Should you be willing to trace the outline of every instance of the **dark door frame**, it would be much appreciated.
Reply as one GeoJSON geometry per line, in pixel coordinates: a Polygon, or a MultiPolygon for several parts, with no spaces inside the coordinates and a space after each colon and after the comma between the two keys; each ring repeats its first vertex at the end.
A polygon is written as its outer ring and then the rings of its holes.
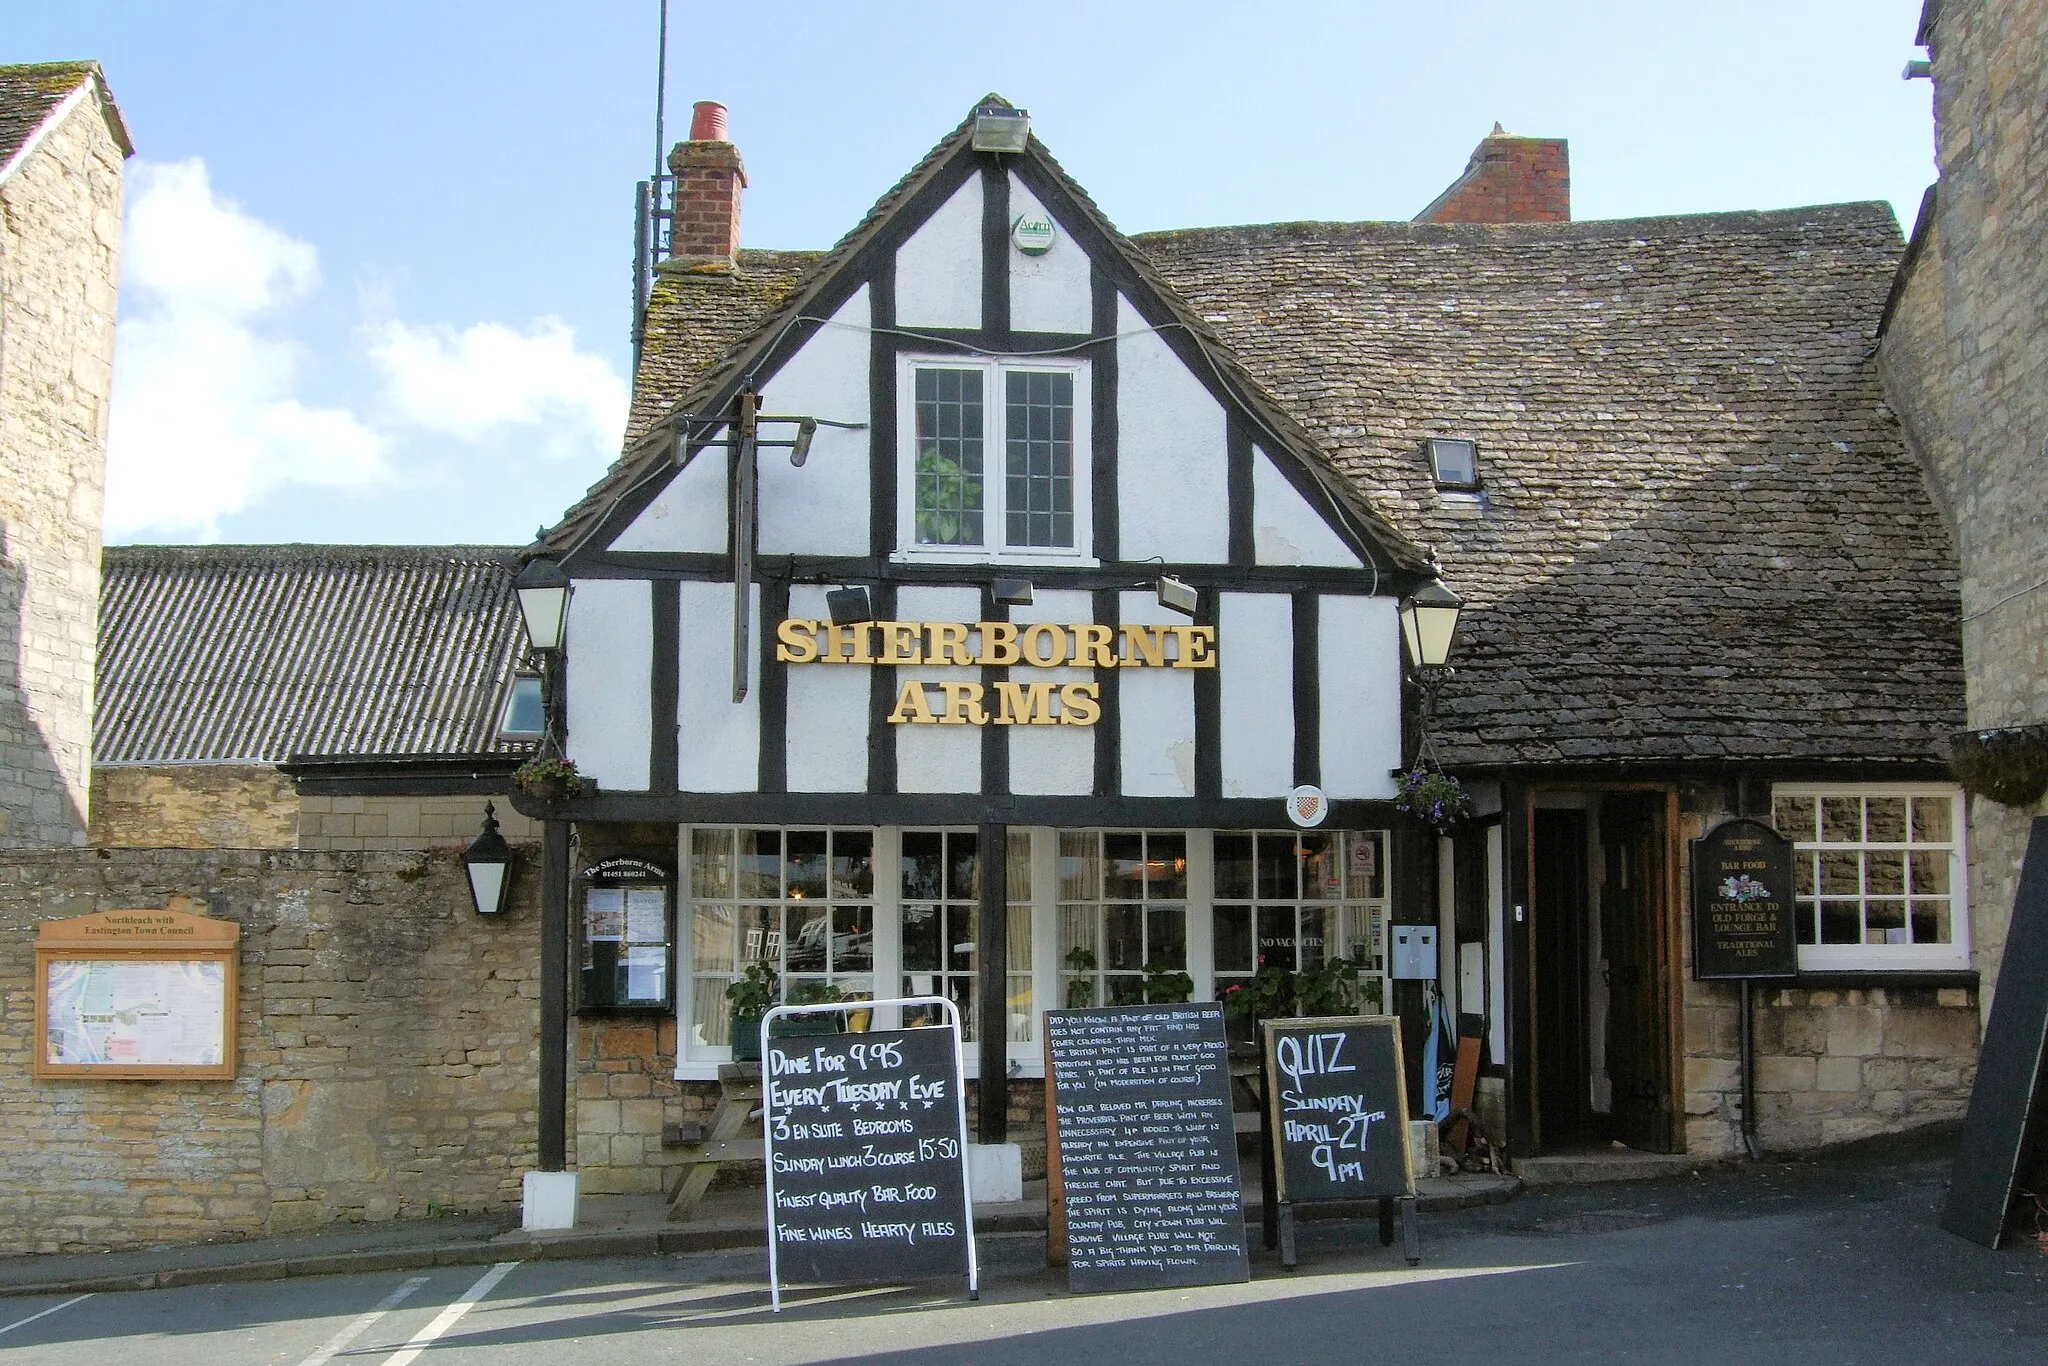
{"type": "Polygon", "coordinates": [[[1682,901],[1679,884],[1682,853],[1677,783],[1661,781],[1543,781],[1526,778],[1504,780],[1502,794],[1507,840],[1504,921],[1507,973],[1508,1130],[1510,1154],[1524,1157],[1541,1151],[1541,1118],[1536,1093],[1537,1020],[1535,1010],[1536,971],[1532,897],[1536,796],[1539,792],[1585,793],[1646,792],[1664,794],[1664,867],[1661,914],[1653,928],[1660,938],[1657,966],[1667,1022],[1664,1066],[1668,1122],[1667,1151],[1684,1152],[1683,1064],[1682,901]]]}

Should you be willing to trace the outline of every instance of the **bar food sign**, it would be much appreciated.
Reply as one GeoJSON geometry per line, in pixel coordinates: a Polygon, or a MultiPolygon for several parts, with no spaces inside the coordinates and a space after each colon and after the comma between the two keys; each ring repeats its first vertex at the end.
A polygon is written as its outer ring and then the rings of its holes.
{"type": "MultiPolygon", "coordinates": [[[[1092,624],[873,621],[841,625],[818,619],[788,618],[778,625],[776,661],[789,665],[1044,669],[1216,668],[1216,627],[1191,625],[1127,625],[1117,628],[1092,624]]],[[[1099,685],[1092,682],[1034,681],[1026,678],[993,682],[904,679],[888,719],[892,724],[1093,726],[1100,717],[1099,685]]]]}
{"type": "Polygon", "coordinates": [[[1798,974],[1792,850],[1790,843],[1768,825],[1747,818],[1727,821],[1693,843],[1694,980],[1729,980],[1794,977],[1798,974]]]}

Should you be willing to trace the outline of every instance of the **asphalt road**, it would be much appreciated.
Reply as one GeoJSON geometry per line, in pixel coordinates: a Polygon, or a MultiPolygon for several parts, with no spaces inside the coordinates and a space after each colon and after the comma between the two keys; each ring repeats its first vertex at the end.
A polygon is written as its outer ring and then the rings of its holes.
{"type": "Polygon", "coordinates": [[[1708,1362],[2048,1362],[2048,1257],[2022,1240],[1995,1254],[1944,1234],[1933,1224],[1946,1162],[1898,1147],[1797,1165],[1769,1165],[1663,1183],[1528,1195],[1511,1204],[1424,1220],[1424,1263],[1411,1270],[1363,1224],[1304,1224],[1301,1270],[1290,1275],[1261,1255],[1249,1285],[1076,1297],[1043,1264],[1039,1238],[984,1239],[984,1296],[970,1304],[958,1284],[794,1290],[779,1316],[768,1311],[762,1254],[633,1260],[551,1261],[0,1302],[0,1361],[88,1366],[275,1363],[279,1366],[466,1366],[470,1363],[617,1366],[624,1362],[803,1363],[876,1359],[912,1363],[1176,1362],[1505,1362],[1606,1360],[1708,1362]]]}

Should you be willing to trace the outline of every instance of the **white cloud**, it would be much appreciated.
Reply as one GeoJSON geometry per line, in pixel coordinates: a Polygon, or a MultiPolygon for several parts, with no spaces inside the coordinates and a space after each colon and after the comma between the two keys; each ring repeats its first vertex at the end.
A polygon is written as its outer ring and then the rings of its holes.
{"type": "Polygon", "coordinates": [[[522,332],[498,323],[481,322],[460,332],[446,326],[411,326],[395,320],[370,328],[370,357],[385,376],[387,398],[405,419],[426,429],[475,441],[511,425],[548,426],[563,423],[581,432],[557,431],[552,445],[558,454],[609,453],[622,437],[628,403],[627,386],[602,357],[576,351],[574,331],[559,318],[545,316],[522,332]]]}
{"type": "Polygon", "coordinates": [[[310,355],[286,327],[290,309],[321,287],[317,250],[216,193],[202,160],[136,165],[123,252],[124,315],[119,324],[108,460],[106,534],[113,542],[139,534],[217,537],[220,519],[290,486],[344,488],[370,493],[400,485],[400,468],[415,486],[445,460],[420,445],[488,442],[499,465],[535,447],[549,455],[607,461],[617,449],[629,403],[627,385],[603,357],[578,351],[573,330],[558,317],[543,317],[522,330],[489,320],[464,329],[387,320],[364,325],[349,355],[323,357],[322,379],[352,382],[378,400],[346,407],[312,407],[301,395],[310,355]]]}
{"type": "Polygon", "coordinates": [[[218,519],[282,484],[361,487],[387,477],[383,439],[345,409],[308,407],[295,396],[303,358],[299,345],[269,329],[273,316],[318,288],[316,251],[214,193],[203,161],[137,165],[124,249],[124,286],[138,303],[119,324],[107,486],[106,531],[111,540],[146,530],[216,537],[218,519]]]}

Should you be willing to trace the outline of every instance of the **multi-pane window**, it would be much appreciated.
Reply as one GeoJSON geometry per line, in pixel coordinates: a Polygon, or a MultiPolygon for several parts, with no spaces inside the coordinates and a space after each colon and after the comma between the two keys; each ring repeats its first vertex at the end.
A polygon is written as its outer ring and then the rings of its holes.
{"type": "Polygon", "coordinates": [[[1061,1005],[1067,1008],[1143,1003],[1146,968],[1156,973],[1185,971],[1187,959],[1188,840],[1184,832],[1062,831],[1059,835],[1061,1005]]]}
{"type": "MultiPolygon", "coordinates": [[[[901,838],[901,935],[904,996],[941,995],[953,1001],[959,1012],[965,1040],[979,1036],[975,997],[979,958],[979,837],[976,831],[903,831],[901,838]]],[[[1010,835],[1007,847],[1007,1008],[1010,1042],[1029,1042],[1033,1037],[1032,951],[1029,835],[1020,832],[1010,835]]],[[[908,1011],[905,1024],[920,1023],[937,1012],[908,1011]]]]}
{"type": "Polygon", "coordinates": [[[1365,970],[1379,971],[1385,913],[1386,878],[1384,832],[1303,831],[1253,834],[1217,833],[1214,837],[1213,965],[1219,992],[1231,983],[1249,978],[1265,965],[1292,972],[1313,968],[1332,957],[1351,957],[1362,946],[1365,970]]]}
{"type": "Polygon", "coordinates": [[[1810,787],[1778,786],[1773,792],[1773,824],[1793,843],[1797,932],[1803,965],[1919,965],[1922,961],[1967,960],[1967,907],[1963,892],[1963,809],[1955,789],[1818,785],[1810,787]]]}
{"type": "Polygon", "coordinates": [[[907,544],[912,551],[981,550],[993,553],[1068,554],[1083,550],[1086,459],[1079,453],[1081,377],[1086,371],[1077,365],[1013,364],[964,360],[909,362],[907,544]],[[990,453],[1000,452],[1000,468],[991,468],[990,453]]]}
{"type": "Polygon", "coordinates": [[[874,834],[869,831],[699,828],[690,835],[692,1042],[703,1046],[727,1046],[731,1035],[725,988],[752,962],[765,962],[778,971],[785,1001],[807,985],[830,986],[850,997],[874,996],[874,834]]]}

